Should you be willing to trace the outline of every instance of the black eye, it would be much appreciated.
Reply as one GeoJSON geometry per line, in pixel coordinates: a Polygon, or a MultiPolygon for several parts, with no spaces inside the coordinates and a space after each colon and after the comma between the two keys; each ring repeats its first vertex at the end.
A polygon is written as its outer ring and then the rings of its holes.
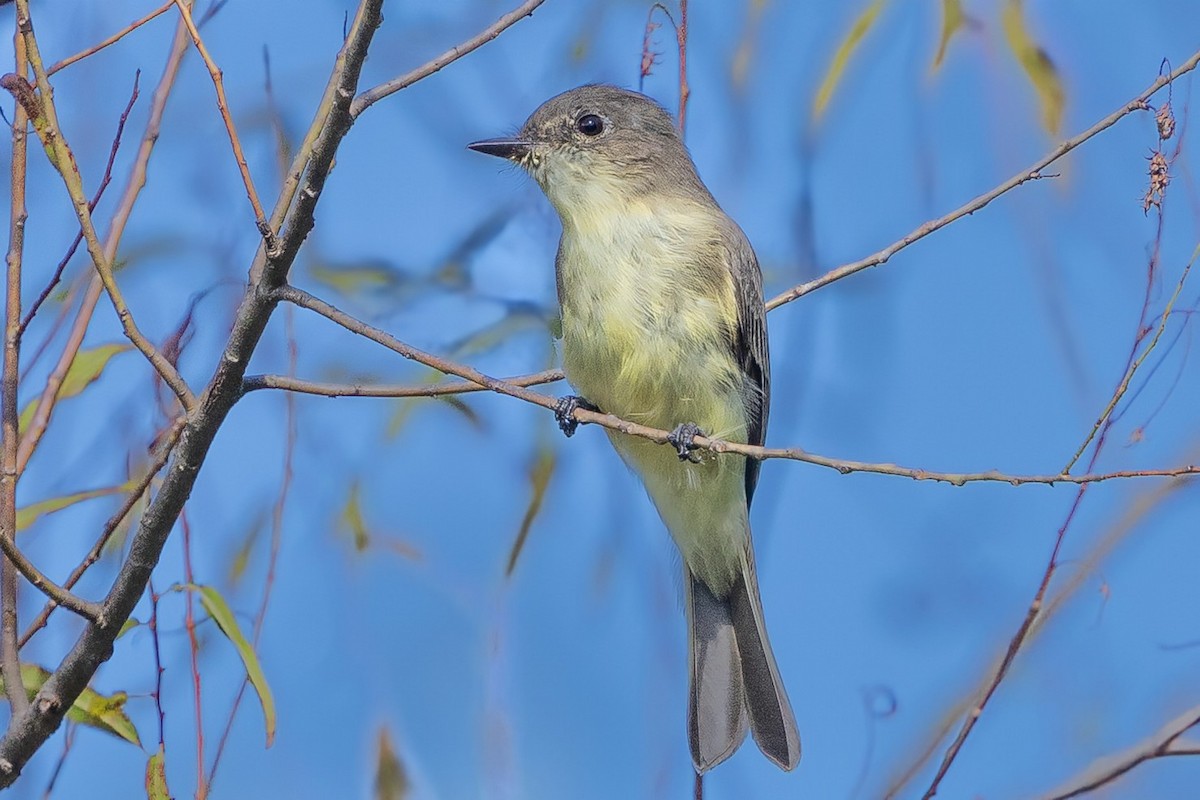
{"type": "Polygon", "coordinates": [[[577,129],[585,135],[591,137],[599,135],[604,130],[604,122],[600,116],[593,114],[588,114],[581,117],[577,122],[577,129]]]}

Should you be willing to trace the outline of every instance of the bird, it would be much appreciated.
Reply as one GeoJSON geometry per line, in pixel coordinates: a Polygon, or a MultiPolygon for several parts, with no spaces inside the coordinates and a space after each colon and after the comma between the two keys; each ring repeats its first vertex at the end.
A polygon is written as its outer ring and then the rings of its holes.
{"type": "Polygon", "coordinates": [[[669,446],[606,428],[615,451],[639,477],[682,556],[684,602],[689,630],[688,740],[694,769],[700,775],[732,756],[750,731],[761,752],[784,771],[795,768],[801,752],[797,723],[769,642],[758,585],[748,514],[761,466],[759,460],[695,447],[696,435],[762,446],[764,442],[770,401],[770,367],[761,274],[756,255],[742,229],[725,213],[704,184],[669,112],[647,95],[610,85],[589,83],[551,98],[535,110],[515,136],[472,142],[468,148],[516,163],[536,181],[560,217],[562,232],[556,258],[563,373],[577,394],[559,399],[555,409],[562,431],[570,437],[578,424],[573,412],[580,406],[670,432],[669,446]]]}

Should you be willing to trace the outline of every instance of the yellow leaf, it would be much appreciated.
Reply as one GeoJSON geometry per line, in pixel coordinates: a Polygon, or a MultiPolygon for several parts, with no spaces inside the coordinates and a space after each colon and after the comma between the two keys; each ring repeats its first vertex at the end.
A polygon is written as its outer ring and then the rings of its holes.
{"type": "Polygon", "coordinates": [[[531,489],[530,499],[512,547],[506,567],[506,577],[510,577],[515,569],[517,561],[522,551],[532,525],[540,511],[549,482],[556,465],[556,451],[544,440],[538,447],[528,473],[531,489]]]}
{"type": "Polygon", "coordinates": [[[1065,94],[1058,71],[1049,56],[1030,36],[1023,13],[1022,0],[1007,0],[1002,13],[1002,21],[1006,39],[1015,56],[1027,74],[1037,93],[1042,114],[1043,125],[1051,135],[1057,135],[1061,128],[1065,94]]]}
{"type": "Polygon", "coordinates": [[[956,32],[962,28],[966,20],[962,5],[961,0],[942,0],[942,28],[938,47],[933,64],[935,72],[942,64],[950,40],[956,32]]]}
{"type": "MultiPolygon", "coordinates": [[[[114,356],[131,348],[131,344],[109,344],[77,352],[70,366],[58,393],[59,400],[76,396],[83,392],[89,385],[99,378],[108,363],[114,356]]],[[[40,398],[32,401],[22,410],[19,420],[19,429],[24,433],[37,410],[40,398]]]]}
{"type": "Polygon", "coordinates": [[[132,490],[138,484],[139,480],[131,480],[119,485],[84,491],[45,500],[17,509],[17,530],[21,531],[27,529],[42,516],[61,510],[83,501],[107,495],[124,493],[132,490]]]}
{"type": "Polygon", "coordinates": [[[249,681],[259,697],[263,712],[266,732],[266,747],[272,746],[276,728],[276,714],[274,700],[257,655],[249,641],[245,638],[234,616],[223,598],[216,589],[209,586],[196,585],[188,587],[199,592],[202,605],[221,631],[234,646],[245,667],[249,681]]]}
{"type": "MultiPolygon", "coordinates": [[[[107,697],[86,687],[65,714],[69,720],[106,732],[140,747],[141,743],[135,727],[123,709],[128,697],[125,692],[117,692],[107,697]]],[[[50,676],[50,672],[39,665],[25,663],[20,666],[22,681],[27,695],[32,699],[50,676]]],[[[0,691],[4,682],[0,679],[0,691]]]]}
{"type": "Polygon", "coordinates": [[[378,756],[375,785],[375,800],[403,800],[409,795],[410,783],[406,771],[396,752],[386,729],[381,729],[378,742],[378,756]]]}
{"type": "Polygon", "coordinates": [[[165,755],[164,748],[161,744],[155,754],[148,760],[145,775],[145,786],[148,800],[171,800],[166,780],[165,769],[165,755]]]}
{"type": "Polygon", "coordinates": [[[369,547],[371,537],[366,525],[361,505],[361,484],[356,480],[351,486],[341,514],[341,527],[349,533],[356,551],[362,553],[369,547]]]}
{"type": "Polygon", "coordinates": [[[814,120],[818,120],[822,117],[845,70],[851,57],[878,17],[886,0],[873,0],[870,4],[855,21],[850,30],[839,46],[818,90],[813,106],[812,115],[814,120]]]}

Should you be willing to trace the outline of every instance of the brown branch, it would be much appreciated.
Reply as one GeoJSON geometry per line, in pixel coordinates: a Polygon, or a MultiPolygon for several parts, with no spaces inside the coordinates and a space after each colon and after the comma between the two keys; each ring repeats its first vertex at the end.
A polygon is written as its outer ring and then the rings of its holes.
{"type": "MultiPolygon", "coordinates": [[[[149,160],[158,141],[167,101],[175,84],[183,57],[187,51],[188,37],[186,26],[179,20],[162,74],[152,96],[148,117],[126,187],[111,220],[103,251],[110,264],[115,258],[128,220],[145,184],[149,160]]],[[[100,274],[93,274],[57,363],[47,380],[39,399],[36,413],[21,440],[18,457],[19,471],[23,471],[40,441],[55,407],[62,382],[82,343],[103,289],[100,274]]]]}
{"type": "Polygon", "coordinates": [[[1142,763],[1157,758],[1181,755],[1197,755],[1195,748],[1179,741],[1184,733],[1200,724],[1200,706],[1194,706],[1173,719],[1145,740],[1123,751],[1106,756],[1096,761],[1061,787],[1045,795],[1043,800],[1066,800],[1081,796],[1113,782],[1142,763]]]}
{"type": "MultiPolygon", "coordinates": [[[[493,378],[469,366],[436,356],[411,346],[308,293],[289,285],[276,290],[278,299],[306,308],[327,318],[354,333],[376,342],[406,358],[467,381],[424,387],[368,387],[349,385],[314,384],[278,376],[253,376],[246,381],[247,389],[277,388],[329,396],[432,396],[484,389],[514,397],[551,410],[555,410],[557,399],[525,388],[545,382],[542,378],[558,377],[554,371],[507,380],[493,378]]],[[[1025,475],[1011,474],[994,471],[966,473],[939,472],[913,467],[837,459],[810,453],[798,448],[769,448],[698,436],[694,440],[695,448],[738,455],[760,460],[779,459],[799,461],[836,470],[843,474],[861,472],[892,475],[917,480],[949,483],[957,486],[975,482],[1004,482],[1015,486],[1033,484],[1052,485],[1060,483],[1083,485],[1124,478],[1164,478],[1200,474],[1200,464],[1155,470],[1121,471],[1108,473],[1025,475]]],[[[603,413],[577,407],[573,416],[580,423],[590,423],[662,444],[669,444],[667,431],[638,424],[603,413]]]]}
{"type": "Polygon", "coordinates": [[[504,31],[520,20],[531,15],[546,0],[526,0],[526,1],[471,38],[451,48],[437,57],[402,75],[363,92],[355,99],[350,108],[351,118],[356,118],[372,104],[429,76],[498,37],[504,31]]]}
{"type": "Polygon", "coordinates": [[[277,252],[268,252],[265,243],[259,247],[251,273],[254,278],[239,305],[227,343],[199,405],[189,412],[167,472],[158,491],[143,514],[127,555],[102,605],[102,621],[88,624],[58,667],[38,691],[28,710],[13,716],[9,729],[0,740],[0,789],[12,784],[35,752],[60,725],[64,714],[111,653],[116,637],[146,589],[151,574],[190,493],[218,430],[240,395],[245,369],[276,304],[272,289],[283,283],[303,240],[313,225],[313,216],[338,147],[352,124],[349,110],[369,44],[380,21],[381,0],[362,0],[315,115],[323,122],[302,163],[307,164],[297,202],[290,212],[279,208],[287,202],[282,196],[275,212],[287,217],[277,252]]]}
{"type": "Polygon", "coordinates": [[[221,71],[216,65],[203,42],[187,4],[182,0],[174,0],[196,48],[207,68],[215,88],[218,109],[226,128],[236,162],[242,178],[246,192],[254,213],[256,225],[263,238],[269,252],[274,252],[278,246],[275,233],[267,221],[257,194],[240,141],[230,114],[221,71]]]}
{"type": "Polygon", "coordinates": [[[1136,97],[1080,134],[1062,143],[1036,162],[986,193],[982,194],[949,214],[925,223],[901,239],[868,257],[836,268],[813,280],[796,286],[772,298],[766,305],[769,311],[823,287],[863,270],[883,264],[899,251],[955,221],[982,209],[995,199],[1029,181],[1046,177],[1043,170],[1079,146],[1135,111],[1148,109],[1147,102],[1157,91],[1195,68],[1200,62],[1200,51],[1197,51],[1179,68],[1167,75],[1160,76],[1136,97]]]}
{"type": "MultiPolygon", "coordinates": [[[[140,69],[135,74],[133,89],[129,100],[119,118],[117,127],[103,175],[99,186],[88,204],[89,212],[93,212],[111,181],[112,171],[119,148],[126,123],[139,94],[140,69]]],[[[83,239],[83,233],[81,229],[76,235],[66,253],[56,267],[49,282],[31,305],[20,324],[19,335],[23,334],[41,307],[61,280],[61,276],[83,239]]]]}
{"type": "MultiPolygon", "coordinates": [[[[16,526],[17,448],[19,425],[18,395],[19,373],[21,280],[25,226],[27,217],[25,198],[27,167],[27,108],[19,101],[14,104],[14,122],[11,129],[12,143],[12,158],[10,170],[10,235],[6,261],[6,317],[2,377],[0,377],[0,436],[2,451],[0,458],[0,540],[15,549],[16,526]]],[[[17,633],[19,623],[17,602],[18,586],[14,563],[5,558],[0,564],[0,670],[13,715],[28,709],[28,701],[21,679],[17,633]]],[[[27,57],[19,29],[14,35],[15,74],[22,76],[27,72],[27,57]]]]}
{"type": "MultiPolygon", "coordinates": [[[[457,381],[425,385],[397,385],[339,384],[312,382],[281,375],[253,375],[246,378],[243,384],[245,393],[268,388],[291,392],[331,397],[379,397],[394,398],[417,397],[435,397],[487,391],[487,387],[468,381],[457,381]]],[[[564,379],[561,369],[552,369],[536,373],[502,379],[507,383],[522,387],[551,383],[564,379]]]]}
{"type": "Polygon", "coordinates": [[[166,12],[175,4],[175,0],[168,0],[163,5],[118,31],[113,35],[90,47],[78,53],[51,65],[47,70],[47,75],[52,75],[70,65],[93,55],[97,52],[115,43],[134,30],[166,12]]]}
{"type": "Polygon", "coordinates": [[[39,53],[28,8],[28,0],[17,0],[18,27],[23,36],[30,63],[36,77],[42,122],[34,126],[52,164],[63,179],[83,232],[88,251],[127,337],[145,357],[175,393],[186,410],[195,406],[195,398],[175,368],[140,331],[115,281],[111,259],[107,257],[95,230],[80,174],[71,149],[59,125],[50,84],[39,53]]]}

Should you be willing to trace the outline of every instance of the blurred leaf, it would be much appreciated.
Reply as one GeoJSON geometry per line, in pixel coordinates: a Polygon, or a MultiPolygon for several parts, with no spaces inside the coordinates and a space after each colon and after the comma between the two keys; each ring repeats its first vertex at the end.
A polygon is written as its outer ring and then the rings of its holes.
{"type": "MultiPolygon", "coordinates": [[[[94,348],[81,350],[77,353],[70,366],[59,391],[59,400],[76,396],[83,392],[89,385],[99,378],[109,361],[118,354],[131,349],[132,345],[126,343],[104,345],[94,348]]],[[[19,420],[19,430],[25,432],[37,409],[41,398],[35,398],[22,410],[19,420]]]]}
{"type": "Polygon", "coordinates": [[[499,346],[516,334],[530,329],[543,330],[546,323],[545,317],[527,306],[513,310],[495,322],[482,328],[455,342],[450,349],[453,358],[461,359],[487,352],[499,346]]]}
{"type": "Polygon", "coordinates": [[[1056,67],[1046,52],[1031,37],[1024,17],[1022,0],[1007,0],[1002,13],[1002,21],[1006,39],[1015,56],[1027,74],[1037,93],[1041,110],[1043,127],[1053,136],[1060,132],[1065,101],[1065,92],[1056,67]]]}
{"type": "MultiPolygon", "coordinates": [[[[141,743],[135,727],[123,709],[128,697],[125,692],[117,692],[108,697],[86,687],[66,713],[68,719],[106,732],[140,747],[141,743]]],[[[37,664],[21,664],[22,683],[28,696],[31,700],[50,676],[50,672],[37,664]]],[[[3,691],[3,682],[0,678],[0,691],[3,691]]]]}
{"type": "Polygon", "coordinates": [[[351,485],[348,493],[347,500],[341,512],[341,527],[350,534],[355,550],[360,553],[365,552],[370,544],[370,535],[367,529],[361,507],[361,485],[356,479],[351,485]]]}
{"type": "Polygon", "coordinates": [[[813,104],[812,115],[814,120],[819,120],[826,110],[852,56],[863,39],[877,20],[886,0],[873,0],[856,20],[848,33],[839,46],[828,69],[825,73],[813,104]]]}
{"type": "Polygon", "coordinates": [[[310,275],[319,282],[346,296],[391,290],[411,281],[411,277],[405,274],[389,263],[379,260],[369,260],[346,264],[315,264],[309,268],[310,275]]]}
{"type": "Polygon", "coordinates": [[[487,216],[466,235],[463,240],[454,246],[441,265],[433,274],[434,283],[453,289],[464,289],[470,285],[470,276],[466,269],[467,262],[477,253],[497,238],[505,229],[516,212],[516,206],[505,206],[487,216]]]}
{"type": "Polygon", "coordinates": [[[166,780],[165,769],[165,756],[164,747],[161,743],[155,754],[148,760],[145,775],[145,786],[148,800],[171,800],[166,780]]]}
{"type": "Polygon", "coordinates": [[[938,47],[932,68],[936,71],[942,64],[951,38],[964,26],[966,19],[962,6],[961,0],[942,0],[942,28],[938,47]]]}
{"type": "Polygon", "coordinates": [[[274,701],[257,655],[252,646],[243,634],[234,616],[223,598],[215,588],[208,586],[200,585],[192,587],[199,592],[202,605],[221,631],[234,646],[244,665],[249,679],[259,698],[263,710],[266,733],[266,746],[270,747],[273,743],[276,726],[276,715],[274,701]]]}
{"type": "Polygon", "coordinates": [[[768,4],[768,0],[751,0],[747,4],[748,16],[744,34],[740,39],[731,63],[731,72],[733,85],[739,91],[744,88],[746,81],[749,76],[751,62],[755,43],[764,13],[768,4]]]}
{"type": "Polygon", "coordinates": [[[378,756],[375,785],[375,800],[403,800],[409,795],[410,785],[405,768],[396,753],[386,729],[381,729],[378,742],[378,756]]]}
{"type": "Polygon", "coordinates": [[[266,511],[260,511],[253,519],[230,565],[229,572],[229,583],[236,585],[243,578],[248,567],[254,546],[260,538],[262,532],[265,528],[268,515],[266,511]]]}
{"type": "Polygon", "coordinates": [[[131,617],[122,624],[122,626],[117,636],[118,640],[131,630],[143,624],[135,617],[131,617]]]}
{"type": "Polygon", "coordinates": [[[540,511],[549,482],[556,466],[556,450],[544,439],[538,446],[527,474],[531,485],[531,496],[508,559],[505,573],[508,578],[513,574],[518,559],[522,551],[532,525],[540,511]]]}
{"type": "Polygon", "coordinates": [[[84,491],[45,500],[17,509],[17,530],[22,531],[33,525],[40,517],[63,509],[83,501],[103,496],[126,493],[133,490],[140,481],[136,479],[132,479],[120,485],[84,491]]]}

